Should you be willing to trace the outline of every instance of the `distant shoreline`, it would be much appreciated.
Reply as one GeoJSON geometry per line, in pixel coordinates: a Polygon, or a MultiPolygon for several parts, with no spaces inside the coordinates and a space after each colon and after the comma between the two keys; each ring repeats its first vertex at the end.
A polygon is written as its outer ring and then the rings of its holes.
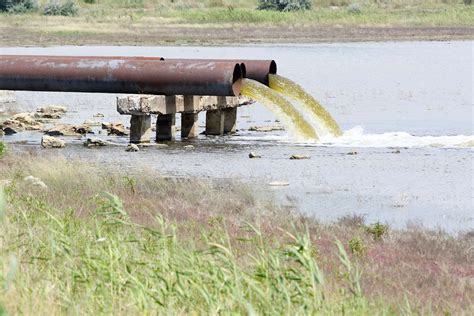
{"type": "Polygon", "coordinates": [[[275,43],[290,44],[319,43],[385,41],[437,41],[470,40],[474,39],[474,27],[461,26],[457,27],[389,27],[379,26],[363,27],[305,26],[280,28],[268,26],[230,26],[202,25],[198,27],[191,25],[165,25],[146,31],[139,29],[125,32],[115,31],[99,32],[77,31],[46,31],[41,29],[0,25],[0,42],[2,47],[23,46],[83,45],[155,46],[188,45],[204,45],[213,46],[217,45],[270,44],[275,43]],[[248,35],[242,37],[243,33],[248,35]]]}

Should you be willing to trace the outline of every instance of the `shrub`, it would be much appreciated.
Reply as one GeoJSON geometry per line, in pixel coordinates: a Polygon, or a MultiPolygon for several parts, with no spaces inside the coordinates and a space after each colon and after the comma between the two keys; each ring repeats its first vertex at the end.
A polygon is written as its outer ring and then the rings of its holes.
{"type": "Polygon", "coordinates": [[[36,10],[38,8],[36,0],[0,0],[0,12],[19,13],[23,13],[36,10]]]}
{"type": "Polygon", "coordinates": [[[271,10],[287,12],[290,11],[308,10],[312,9],[312,0],[259,0],[259,4],[257,9],[262,10],[271,10]]]}
{"type": "Polygon", "coordinates": [[[44,8],[43,14],[46,15],[54,15],[69,16],[73,16],[77,15],[79,8],[75,2],[76,1],[70,0],[65,1],[67,2],[61,3],[56,0],[53,0],[49,2],[48,3],[44,8]]]}
{"type": "Polygon", "coordinates": [[[374,240],[380,240],[386,234],[388,230],[388,226],[380,223],[379,222],[375,222],[377,223],[371,225],[367,227],[366,228],[367,233],[371,234],[373,236],[374,240]]]}
{"type": "Polygon", "coordinates": [[[353,254],[360,256],[364,255],[366,251],[366,246],[363,241],[360,237],[355,237],[351,239],[350,239],[348,243],[349,244],[349,248],[353,254]]]}
{"type": "Polygon", "coordinates": [[[84,3],[91,4],[97,3],[97,0],[83,0],[84,3]]]}

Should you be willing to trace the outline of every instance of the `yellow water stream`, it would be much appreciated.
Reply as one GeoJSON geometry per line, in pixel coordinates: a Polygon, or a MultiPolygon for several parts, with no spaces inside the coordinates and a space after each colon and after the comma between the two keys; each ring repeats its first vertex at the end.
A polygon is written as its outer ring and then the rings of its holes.
{"type": "Polygon", "coordinates": [[[273,90],[277,91],[282,94],[298,100],[306,108],[317,117],[317,118],[331,134],[337,137],[342,135],[342,130],[326,109],[313,97],[304,90],[301,86],[287,78],[274,74],[269,74],[269,87],[273,90]]]}
{"type": "Polygon", "coordinates": [[[271,110],[282,122],[289,130],[298,136],[307,140],[319,140],[316,131],[294,107],[290,102],[283,97],[277,92],[254,80],[248,79],[243,79],[240,92],[243,95],[260,102],[271,110]]]}

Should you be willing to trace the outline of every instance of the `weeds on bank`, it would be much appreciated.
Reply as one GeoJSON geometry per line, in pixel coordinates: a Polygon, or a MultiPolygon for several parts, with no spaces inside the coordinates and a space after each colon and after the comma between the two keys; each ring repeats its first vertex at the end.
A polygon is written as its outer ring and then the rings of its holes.
{"type": "Polygon", "coordinates": [[[165,179],[152,172],[127,173],[115,171],[79,161],[71,161],[51,156],[42,158],[22,152],[22,158],[8,152],[0,162],[0,179],[10,180],[6,190],[6,211],[0,195],[0,308],[12,314],[114,313],[125,314],[152,311],[180,314],[193,312],[211,314],[230,312],[243,313],[293,314],[324,313],[332,314],[405,313],[462,313],[473,309],[474,303],[472,233],[453,237],[443,233],[423,230],[403,231],[389,230],[381,224],[366,225],[361,217],[348,217],[331,224],[323,224],[285,211],[255,195],[254,189],[243,184],[194,180],[165,179]],[[48,185],[47,190],[32,186],[23,179],[29,175],[41,178],[48,185]]]}
{"type": "Polygon", "coordinates": [[[2,142],[0,140],[0,159],[6,152],[6,145],[2,142]]]}

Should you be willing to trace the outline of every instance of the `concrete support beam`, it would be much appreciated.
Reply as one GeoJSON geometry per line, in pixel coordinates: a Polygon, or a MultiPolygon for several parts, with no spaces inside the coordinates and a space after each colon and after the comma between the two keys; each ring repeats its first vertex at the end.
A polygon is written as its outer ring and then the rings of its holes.
{"type": "Polygon", "coordinates": [[[224,134],[232,134],[236,132],[237,112],[237,107],[233,107],[235,108],[227,108],[222,110],[224,114],[224,134]]]}
{"type": "Polygon", "coordinates": [[[160,95],[155,96],[145,95],[132,95],[134,96],[117,97],[117,109],[120,114],[125,115],[139,115],[162,114],[170,114],[184,112],[194,112],[196,113],[201,111],[216,110],[224,108],[234,107],[249,104],[248,98],[242,97],[228,97],[206,96],[176,96],[176,102],[167,102],[167,97],[160,95]],[[184,105],[184,98],[193,99],[193,106],[191,107],[184,105]]]}
{"type": "Polygon", "coordinates": [[[149,143],[151,138],[151,115],[132,115],[130,122],[131,126],[130,127],[130,143],[149,143]]]}
{"type": "MultiPolygon", "coordinates": [[[[162,141],[166,141],[175,140],[176,134],[176,118],[175,120],[176,115],[174,114],[159,114],[157,118],[156,127],[156,142],[162,141]]],[[[166,108],[171,108],[176,106],[177,99],[176,96],[165,96],[166,108]]]]}

